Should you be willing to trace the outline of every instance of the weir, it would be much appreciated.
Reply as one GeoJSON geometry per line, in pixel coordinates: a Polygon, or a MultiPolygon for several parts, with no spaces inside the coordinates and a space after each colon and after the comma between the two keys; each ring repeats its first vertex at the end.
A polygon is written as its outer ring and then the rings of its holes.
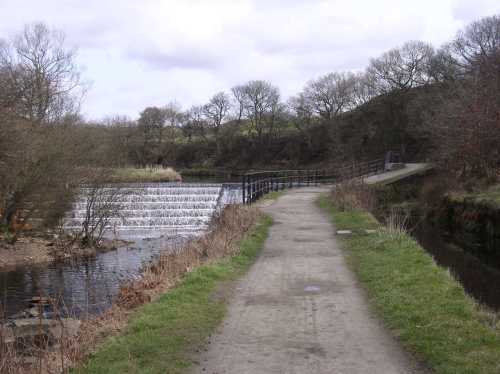
{"type": "MultiPolygon", "coordinates": [[[[123,284],[140,276],[144,265],[153,261],[161,251],[177,250],[183,246],[187,240],[202,234],[208,229],[212,218],[218,211],[228,204],[242,202],[241,184],[221,183],[217,184],[195,183],[151,183],[120,185],[118,198],[111,203],[117,206],[116,213],[117,217],[111,219],[107,235],[127,240],[127,244],[119,247],[114,251],[98,252],[95,257],[77,259],[73,261],[57,262],[44,265],[23,267],[10,271],[0,272],[0,281],[1,297],[0,306],[6,317],[15,318],[26,311],[32,298],[42,295],[52,297],[60,301],[70,316],[84,316],[88,314],[98,314],[107,309],[123,284]]],[[[64,226],[67,230],[80,231],[86,214],[86,200],[90,190],[82,187],[81,192],[64,221],[64,226]]],[[[115,185],[103,190],[102,201],[116,190],[115,185]]]]}
{"type": "MultiPolygon", "coordinates": [[[[169,183],[155,183],[151,184],[121,185],[107,187],[99,190],[99,200],[96,206],[98,210],[100,205],[107,204],[113,212],[107,226],[108,236],[115,236],[120,238],[170,236],[191,236],[205,231],[216,211],[226,205],[232,203],[241,202],[241,187],[237,184],[205,184],[193,183],[189,184],[169,183]]],[[[87,216],[87,202],[93,190],[87,188],[82,188],[79,196],[64,221],[64,229],[71,231],[80,231],[87,216]]]]}

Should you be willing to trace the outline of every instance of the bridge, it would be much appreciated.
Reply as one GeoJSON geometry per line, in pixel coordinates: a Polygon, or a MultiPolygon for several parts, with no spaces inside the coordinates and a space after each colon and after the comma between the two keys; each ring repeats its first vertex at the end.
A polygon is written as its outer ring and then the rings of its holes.
{"type": "Polygon", "coordinates": [[[347,180],[358,179],[369,185],[384,184],[390,184],[412,176],[425,173],[432,169],[433,165],[429,163],[403,163],[398,160],[394,160],[393,154],[389,152],[386,157],[363,162],[358,162],[325,169],[310,169],[263,171],[246,173],[242,179],[242,195],[244,204],[252,204],[266,194],[275,191],[279,191],[295,187],[305,187],[325,185],[332,185],[347,180]]]}

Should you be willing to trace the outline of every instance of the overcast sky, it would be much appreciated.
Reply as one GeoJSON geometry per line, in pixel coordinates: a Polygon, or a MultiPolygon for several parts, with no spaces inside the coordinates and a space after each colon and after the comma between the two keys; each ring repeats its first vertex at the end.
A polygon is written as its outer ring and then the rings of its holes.
{"type": "Polygon", "coordinates": [[[284,98],[299,91],[307,80],[332,71],[350,70],[355,71],[363,69],[372,57],[409,40],[419,39],[430,42],[437,46],[453,37],[458,29],[481,17],[500,13],[499,0],[269,0],[0,0],[0,38],[6,38],[20,31],[26,23],[41,21],[65,32],[68,45],[78,47],[78,61],[85,79],[92,83],[81,110],[88,119],[98,119],[110,115],[120,114],[136,118],[139,112],[147,106],[161,106],[175,100],[185,108],[193,104],[203,103],[214,93],[252,79],[267,79],[279,86],[284,98]]]}

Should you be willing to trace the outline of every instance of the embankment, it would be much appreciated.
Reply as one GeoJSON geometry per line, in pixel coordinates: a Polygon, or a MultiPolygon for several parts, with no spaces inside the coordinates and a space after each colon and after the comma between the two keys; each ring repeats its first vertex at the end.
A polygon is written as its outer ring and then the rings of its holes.
{"type": "Polygon", "coordinates": [[[196,344],[201,344],[205,338],[220,321],[224,313],[224,299],[215,292],[226,283],[241,274],[255,258],[266,236],[271,220],[253,208],[233,205],[226,207],[216,219],[212,231],[175,252],[169,251],[162,254],[156,263],[145,269],[141,277],[123,287],[111,308],[101,315],[82,322],[79,332],[75,335],[63,334],[53,343],[52,347],[37,348],[37,358],[17,354],[12,348],[2,343],[2,323],[0,328],[0,368],[11,368],[14,373],[30,372],[39,369],[45,372],[63,372],[71,367],[76,367],[75,372],[121,372],[146,370],[150,372],[174,372],[189,364],[189,354],[196,344]]]}
{"type": "Polygon", "coordinates": [[[448,196],[443,199],[439,205],[429,212],[430,218],[437,225],[446,232],[450,240],[490,265],[500,268],[500,209],[496,206],[485,201],[477,201],[471,198],[460,198],[448,196]]]}
{"type": "Polygon", "coordinates": [[[485,311],[469,297],[459,283],[453,279],[449,272],[438,266],[428,254],[407,234],[398,230],[392,230],[382,227],[371,214],[361,210],[339,211],[328,196],[323,196],[318,204],[329,213],[337,229],[368,228],[376,228],[377,232],[369,235],[352,235],[342,239],[343,247],[353,269],[366,289],[370,300],[387,325],[409,351],[413,353],[437,373],[449,374],[482,373],[500,373],[500,333],[497,315],[485,311]]]}
{"type": "Polygon", "coordinates": [[[130,289],[124,291],[118,300],[118,305],[133,306],[138,299],[140,305],[145,296],[149,301],[148,293],[143,292],[150,282],[162,285],[163,292],[154,291],[153,294],[162,294],[155,301],[142,306],[133,313],[121,334],[105,341],[86,363],[82,364],[75,372],[82,373],[126,372],[177,373],[191,366],[191,354],[202,346],[206,339],[221,321],[225,312],[225,290],[230,282],[242,274],[251,264],[259,252],[267,235],[271,221],[269,217],[259,215],[252,209],[235,206],[226,208],[226,217],[222,217],[223,222],[219,222],[219,230],[184,249],[178,254],[184,258],[177,265],[173,265],[178,259],[163,257],[158,264],[152,267],[143,284],[131,285],[130,289]],[[179,281],[176,287],[164,293],[165,289],[173,284],[166,279],[176,273],[179,281]],[[228,208],[233,211],[227,214],[228,208]]]}

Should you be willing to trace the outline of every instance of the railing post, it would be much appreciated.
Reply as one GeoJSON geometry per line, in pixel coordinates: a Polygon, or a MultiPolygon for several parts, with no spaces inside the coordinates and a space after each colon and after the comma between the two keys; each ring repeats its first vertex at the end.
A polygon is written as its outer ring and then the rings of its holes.
{"type": "Polygon", "coordinates": [[[260,198],[261,186],[261,180],[260,176],[257,176],[256,185],[256,199],[254,200],[258,200],[260,198]]]}
{"type": "Polygon", "coordinates": [[[247,176],[245,175],[243,175],[242,182],[242,198],[243,202],[241,203],[245,204],[246,202],[245,198],[246,186],[246,180],[247,176]]]}
{"type": "Polygon", "coordinates": [[[249,186],[250,190],[250,197],[249,202],[252,203],[255,199],[255,180],[253,176],[252,176],[250,180],[249,186]]]}

